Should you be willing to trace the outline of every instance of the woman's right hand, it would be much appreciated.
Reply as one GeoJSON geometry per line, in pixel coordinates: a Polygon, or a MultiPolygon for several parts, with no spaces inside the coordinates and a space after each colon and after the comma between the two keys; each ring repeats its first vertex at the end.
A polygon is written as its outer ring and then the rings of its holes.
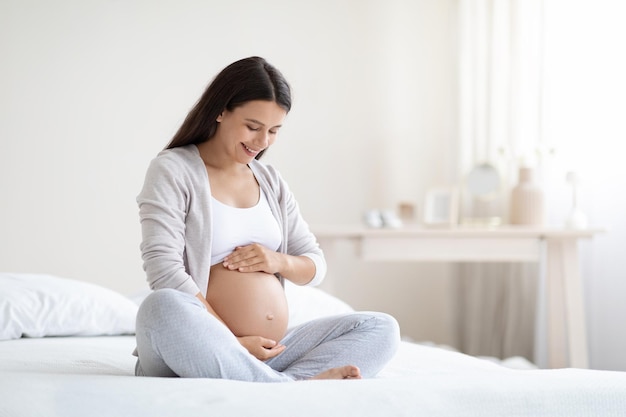
{"type": "Polygon", "coordinates": [[[243,336],[237,338],[241,345],[245,347],[248,351],[251,354],[261,361],[265,361],[278,355],[284,351],[285,347],[272,340],[259,336],[243,336]]]}

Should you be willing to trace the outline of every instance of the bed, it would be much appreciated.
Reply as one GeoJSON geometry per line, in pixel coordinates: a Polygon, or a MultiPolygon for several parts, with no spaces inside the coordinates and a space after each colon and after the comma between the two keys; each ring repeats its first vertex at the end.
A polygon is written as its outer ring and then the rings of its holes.
{"type": "MultiPolygon", "coordinates": [[[[529,370],[512,369],[494,361],[477,358],[437,346],[403,342],[396,356],[375,379],[338,381],[304,381],[280,384],[251,383],[227,380],[135,377],[133,373],[135,359],[131,354],[135,346],[133,331],[137,304],[145,294],[127,297],[97,285],[47,275],[25,274],[0,274],[0,416],[154,416],[386,416],[626,416],[626,372],[575,369],[529,370]]],[[[293,324],[324,315],[351,310],[347,304],[315,288],[288,286],[286,290],[291,309],[290,318],[293,324]]]]}

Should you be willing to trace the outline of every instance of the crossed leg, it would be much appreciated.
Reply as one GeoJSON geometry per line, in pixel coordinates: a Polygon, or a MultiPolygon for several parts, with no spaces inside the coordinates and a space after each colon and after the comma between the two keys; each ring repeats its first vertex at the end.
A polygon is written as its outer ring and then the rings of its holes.
{"type": "Polygon", "coordinates": [[[243,347],[229,329],[207,312],[203,305],[194,296],[170,289],[156,290],[144,300],[138,312],[136,331],[138,360],[136,368],[136,375],[173,377],[171,376],[217,378],[263,382],[284,382],[303,379],[344,379],[374,376],[394,354],[399,342],[398,325],[392,317],[382,313],[356,313],[314,320],[291,330],[281,342],[287,347],[281,354],[265,362],[258,360],[243,347]]]}

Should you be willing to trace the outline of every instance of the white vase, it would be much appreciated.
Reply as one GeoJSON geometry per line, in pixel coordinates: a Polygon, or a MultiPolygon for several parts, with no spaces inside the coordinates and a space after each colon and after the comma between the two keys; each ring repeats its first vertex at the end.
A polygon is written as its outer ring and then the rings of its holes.
{"type": "Polygon", "coordinates": [[[518,183],[512,190],[510,204],[510,223],[515,225],[542,226],[544,223],[544,193],[541,187],[535,180],[535,171],[531,168],[522,166],[519,170],[519,176],[518,183]]]}

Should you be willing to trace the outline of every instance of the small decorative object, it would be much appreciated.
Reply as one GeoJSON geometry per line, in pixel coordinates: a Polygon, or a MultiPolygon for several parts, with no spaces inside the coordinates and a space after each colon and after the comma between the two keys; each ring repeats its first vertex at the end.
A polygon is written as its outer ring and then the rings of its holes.
{"type": "Polygon", "coordinates": [[[485,162],[475,166],[466,177],[459,204],[461,213],[460,218],[461,223],[465,225],[480,226],[498,226],[501,222],[501,197],[502,181],[501,176],[497,168],[491,163],[485,162]]]}
{"type": "Polygon", "coordinates": [[[365,212],[364,217],[364,221],[367,226],[371,228],[381,228],[383,225],[383,220],[380,211],[372,209],[365,212]]]}
{"type": "Polygon", "coordinates": [[[544,192],[535,179],[535,171],[530,167],[524,166],[519,169],[518,183],[512,190],[510,204],[510,223],[516,225],[539,226],[544,225],[544,192]]]}
{"type": "Polygon", "coordinates": [[[580,184],[580,178],[576,172],[568,172],[566,176],[567,182],[572,185],[572,209],[571,209],[565,224],[566,227],[574,229],[583,229],[587,227],[587,217],[580,209],[578,203],[578,188],[580,184]]]}
{"type": "Polygon", "coordinates": [[[403,225],[402,221],[398,216],[393,210],[379,210],[373,209],[366,211],[364,217],[364,221],[367,226],[371,228],[399,228],[403,225]]]}
{"type": "Polygon", "coordinates": [[[404,223],[411,223],[415,222],[416,216],[416,206],[411,202],[405,201],[399,203],[398,208],[398,212],[400,220],[404,223]]]}
{"type": "Polygon", "coordinates": [[[396,213],[392,210],[382,210],[381,213],[382,222],[384,227],[391,228],[400,228],[403,224],[401,220],[396,213]]]}
{"type": "Polygon", "coordinates": [[[428,226],[449,226],[456,225],[458,221],[458,190],[453,187],[448,188],[432,188],[427,191],[425,198],[423,213],[423,223],[428,226]]]}

